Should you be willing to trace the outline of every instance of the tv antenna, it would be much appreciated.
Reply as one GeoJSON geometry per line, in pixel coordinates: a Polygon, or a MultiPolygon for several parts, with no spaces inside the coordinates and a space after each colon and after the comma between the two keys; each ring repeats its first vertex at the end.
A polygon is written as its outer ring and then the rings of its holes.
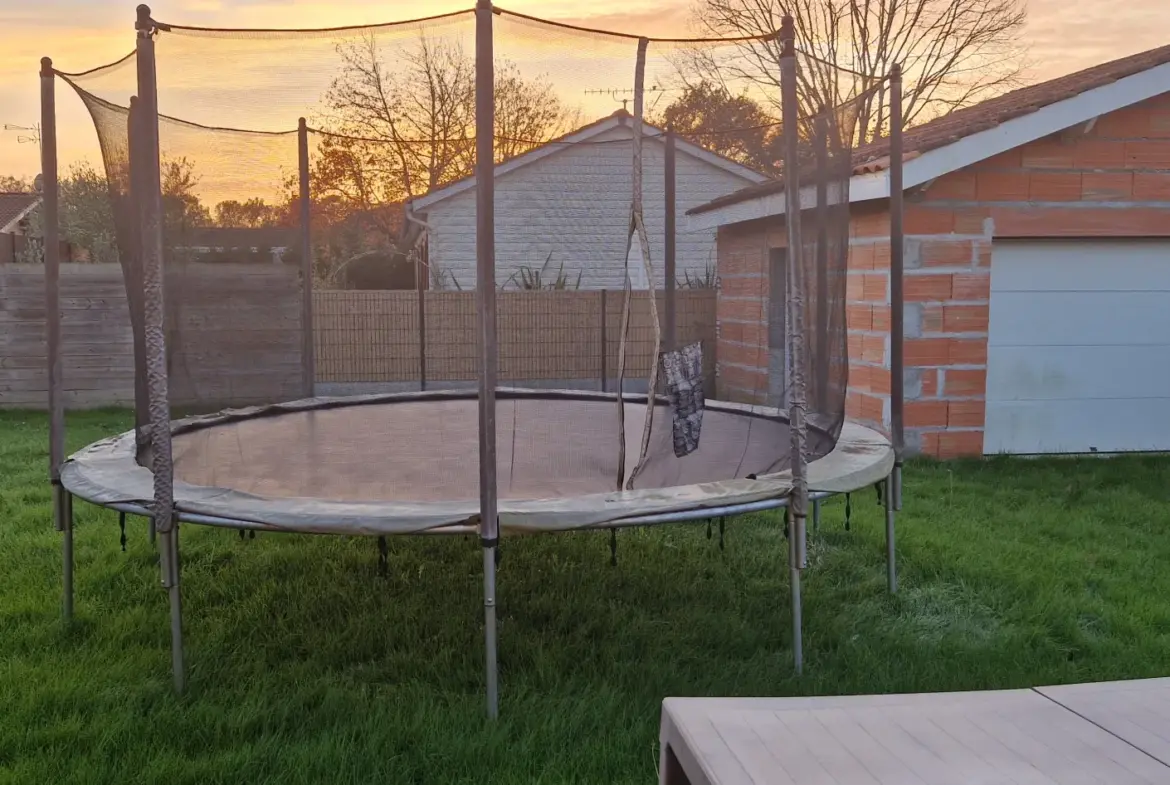
{"type": "Polygon", "coordinates": [[[28,132],[25,134],[18,134],[16,141],[19,144],[33,143],[39,146],[41,143],[41,129],[39,124],[32,126],[23,126],[5,123],[3,127],[4,131],[28,132]]]}
{"type": "MultiPolygon", "coordinates": [[[[616,102],[621,102],[623,106],[623,110],[628,112],[628,104],[632,99],[623,96],[631,96],[635,93],[633,89],[611,88],[600,88],[598,89],[587,89],[583,92],[587,95],[608,95],[616,102]]],[[[659,85],[655,85],[644,89],[645,94],[657,93],[662,94],[667,89],[659,85]]],[[[656,98],[650,108],[653,109],[658,103],[656,98]]]]}

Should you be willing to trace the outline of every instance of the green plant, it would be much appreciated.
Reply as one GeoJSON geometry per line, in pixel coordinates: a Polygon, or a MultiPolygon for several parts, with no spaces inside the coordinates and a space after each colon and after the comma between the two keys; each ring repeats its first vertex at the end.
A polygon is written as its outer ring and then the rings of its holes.
{"type": "Polygon", "coordinates": [[[458,291],[462,291],[462,286],[451,271],[431,265],[431,285],[433,290],[438,291],[448,290],[452,288],[458,291]]]}
{"type": "Polygon", "coordinates": [[[559,266],[556,277],[546,282],[544,275],[553,257],[551,251],[545,261],[538,270],[522,264],[504,283],[500,288],[507,288],[509,283],[515,284],[518,289],[531,291],[536,290],[576,290],[580,288],[582,273],[579,271],[575,281],[570,285],[568,275],[565,274],[563,261],[559,266]]]}
{"type": "Polygon", "coordinates": [[[684,278],[678,280],[677,284],[679,288],[694,289],[712,289],[716,287],[716,271],[709,262],[705,267],[704,272],[700,275],[696,274],[693,278],[689,270],[684,271],[684,278]]]}

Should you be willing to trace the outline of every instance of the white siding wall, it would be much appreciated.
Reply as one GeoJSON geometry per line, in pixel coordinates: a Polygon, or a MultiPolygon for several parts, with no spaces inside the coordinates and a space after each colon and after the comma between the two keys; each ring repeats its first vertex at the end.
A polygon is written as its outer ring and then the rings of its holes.
{"type": "MultiPolygon", "coordinates": [[[[547,276],[553,278],[562,262],[571,282],[581,273],[581,288],[622,288],[632,186],[632,147],[630,126],[622,126],[505,174],[496,179],[496,250],[497,282],[501,284],[522,265],[538,269],[552,253],[547,276]]],[[[702,276],[706,267],[715,268],[715,230],[686,233],[685,211],[754,182],[678,150],[676,161],[677,235],[677,274],[681,280],[685,271],[702,276]]],[[[475,190],[469,189],[423,210],[432,228],[428,244],[431,263],[453,275],[463,289],[475,288],[475,190]]],[[[663,285],[664,234],[664,145],[658,138],[644,141],[644,215],[651,242],[651,260],[659,288],[663,285]]]]}

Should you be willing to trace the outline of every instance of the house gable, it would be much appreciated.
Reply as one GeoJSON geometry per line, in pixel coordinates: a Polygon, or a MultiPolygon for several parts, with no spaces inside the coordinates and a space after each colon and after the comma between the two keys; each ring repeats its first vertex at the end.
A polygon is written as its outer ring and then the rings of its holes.
{"type": "MultiPolygon", "coordinates": [[[[633,117],[627,112],[620,110],[609,117],[591,124],[563,137],[549,142],[495,166],[494,177],[497,184],[516,171],[579,146],[629,137],[633,136],[633,117]]],[[[757,171],[682,139],[676,139],[676,147],[678,151],[723,169],[752,183],[763,183],[768,177],[757,171]]],[[[476,185],[476,177],[472,175],[409,201],[409,209],[416,214],[424,212],[445,200],[474,189],[476,185]]],[[[647,123],[643,123],[644,138],[647,144],[663,136],[665,131],[647,123]]]]}
{"type": "MultiPolygon", "coordinates": [[[[502,286],[521,265],[536,269],[548,262],[546,278],[562,269],[572,284],[580,273],[582,288],[623,288],[633,185],[631,128],[616,124],[586,143],[567,146],[495,181],[497,282],[502,286]]],[[[741,167],[730,168],[679,144],[676,159],[677,208],[679,212],[677,242],[677,275],[700,276],[715,265],[714,230],[694,233],[684,231],[682,215],[686,209],[753,182],[758,175],[741,167]]],[[[428,229],[428,256],[439,285],[475,286],[475,189],[470,186],[431,205],[424,214],[428,229]]],[[[661,286],[664,251],[664,143],[660,137],[647,137],[643,143],[643,181],[644,217],[651,242],[651,259],[657,285],[661,286]]]]}

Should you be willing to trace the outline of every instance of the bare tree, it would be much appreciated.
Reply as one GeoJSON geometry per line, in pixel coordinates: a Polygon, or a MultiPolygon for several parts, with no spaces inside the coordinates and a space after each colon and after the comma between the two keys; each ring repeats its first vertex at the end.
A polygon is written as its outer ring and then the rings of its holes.
{"type": "MultiPolygon", "coordinates": [[[[328,133],[318,147],[313,180],[320,198],[333,198],[363,211],[378,213],[381,207],[398,204],[472,173],[475,154],[475,64],[458,43],[420,37],[414,46],[396,52],[391,68],[373,35],[338,45],[344,68],[325,96],[329,111],[320,123],[328,133]]],[[[511,158],[566,131],[575,118],[562,105],[546,80],[525,78],[516,66],[506,61],[496,64],[496,160],[511,158]]],[[[393,221],[393,212],[382,211],[393,221]]]]}
{"type": "Polygon", "coordinates": [[[526,80],[514,63],[504,61],[497,64],[495,70],[495,157],[497,162],[506,161],[573,129],[581,123],[580,112],[565,107],[556,95],[551,84],[545,79],[526,80]]]}
{"type": "Polygon", "coordinates": [[[730,90],[747,85],[779,106],[781,40],[769,34],[779,30],[784,14],[793,15],[801,61],[799,92],[804,113],[844,104],[862,95],[868,96],[857,103],[858,142],[864,143],[888,132],[888,104],[881,81],[896,62],[904,72],[904,121],[908,127],[977,102],[1019,84],[1025,51],[1019,38],[1027,15],[1021,0],[699,0],[694,19],[706,35],[758,37],[735,45],[732,56],[718,56],[709,52],[692,52],[683,69],[692,78],[716,79],[730,90]]]}

